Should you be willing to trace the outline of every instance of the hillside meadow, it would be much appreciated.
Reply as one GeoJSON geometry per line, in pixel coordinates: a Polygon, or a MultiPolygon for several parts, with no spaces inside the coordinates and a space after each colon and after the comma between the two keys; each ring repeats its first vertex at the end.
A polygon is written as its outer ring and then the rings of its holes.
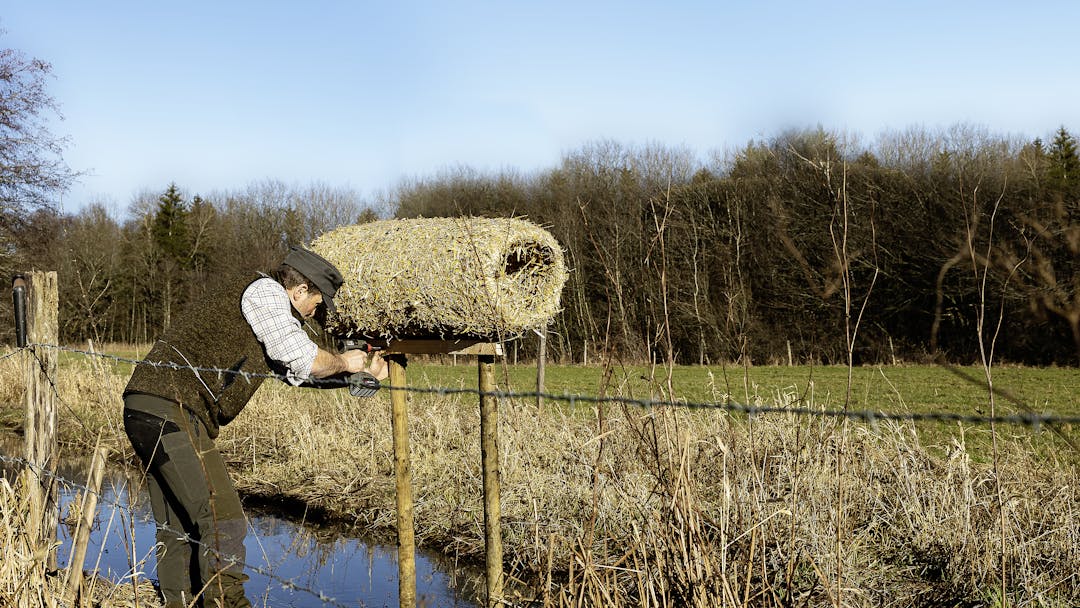
{"type": "MultiPolygon", "coordinates": [[[[1070,425],[1047,428],[972,423],[863,421],[785,413],[749,416],[714,408],[606,403],[522,396],[503,399],[500,405],[500,449],[505,568],[512,581],[523,583],[514,604],[561,606],[1074,606],[1080,602],[1080,460],[1074,448],[1080,437],[1070,425]]],[[[341,391],[309,391],[268,382],[218,440],[245,499],[387,536],[394,534],[394,481],[388,391],[363,401],[341,391]]],[[[983,369],[912,366],[676,367],[666,368],[547,366],[546,393],[831,410],[989,414],[991,393],[968,379],[986,379],[983,369]]],[[[477,395],[424,389],[409,396],[417,542],[467,562],[484,558],[477,395]]],[[[131,366],[111,359],[62,352],[59,376],[62,448],[69,457],[89,451],[99,433],[119,462],[134,463],[120,424],[120,394],[131,366]]],[[[995,413],[1046,412],[1080,414],[1080,370],[1066,368],[992,368],[995,413]]],[[[477,385],[474,361],[414,360],[406,368],[410,387],[469,390],[477,385]]],[[[0,413],[5,426],[17,429],[22,416],[19,356],[0,361],[0,413]]],[[[536,368],[528,365],[498,365],[499,389],[514,392],[534,392],[536,368]]],[[[135,359],[146,348],[118,347],[107,351],[135,359]]]]}

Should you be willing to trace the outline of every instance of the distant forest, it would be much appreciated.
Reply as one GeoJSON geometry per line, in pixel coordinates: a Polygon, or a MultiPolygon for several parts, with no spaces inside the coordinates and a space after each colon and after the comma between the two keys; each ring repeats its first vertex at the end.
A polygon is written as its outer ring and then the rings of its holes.
{"type": "MultiPolygon", "coordinates": [[[[214,298],[222,276],[272,268],[290,244],[304,244],[335,226],[392,217],[521,216],[547,227],[562,244],[571,273],[563,295],[564,310],[549,329],[548,356],[563,362],[674,360],[678,363],[871,363],[920,362],[937,355],[962,364],[992,353],[996,362],[1069,365],[1080,364],[1080,164],[1075,137],[1062,127],[1047,142],[998,135],[976,127],[960,125],[939,131],[917,128],[886,133],[866,144],[856,136],[819,129],[786,132],[704,160],[690,150],[659,145],[629,146],[604,140],[564,154],[557,167],[526,174],[511,169],[487,173],[464,167],[403,181],[392,190],[367,201],[351,190],[319,185],[296,187],[268,180],[234,192],[189,195],[179,183],[137,196],[120,221],[98,204],[70,213],[42,207],[8,220],[12,241],[2,261],[8,273],[33,268],[59,272],[62,342],[151,342],[189,302],[208,308],[229,305],[214,298]]],[[[520,341],[520,356],[535,354],[538,339],[530,334],[520,341]]],[[[10,306],[5,306],[1,337],[11,342],[10,306]]]]}

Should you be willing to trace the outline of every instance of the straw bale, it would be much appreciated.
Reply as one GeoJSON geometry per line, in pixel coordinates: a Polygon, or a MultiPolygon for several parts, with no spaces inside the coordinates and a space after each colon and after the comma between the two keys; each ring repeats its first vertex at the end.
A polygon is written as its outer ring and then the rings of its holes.
{"type": "Polygon", "coordinates": [[[508,338],[549,324],[560,309],[561,292],[567,276],[562,249],[551,234],[539,226],[520,218],[424,218],[382,221],[339,228],[317,238],[310,247],[338,267],[345,280],[336,297],[337,312],[327,318],[327,328],[340,335],[393,338],[424,337],[453,337],[508,338]]]}

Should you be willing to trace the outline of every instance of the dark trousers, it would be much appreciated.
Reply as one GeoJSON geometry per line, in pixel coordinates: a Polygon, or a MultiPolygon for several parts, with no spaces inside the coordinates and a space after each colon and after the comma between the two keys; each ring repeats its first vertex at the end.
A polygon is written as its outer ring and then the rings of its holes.
{"type": "Polygon", "coordinates": [[[154,396],[136,393],[125,396],[124,425],[135,452],[143,463],[152,510],[157,524],[157,568],[160,588],[167,607],[189,605],[194,597],[201,597],[205,607],[239,608],[251,606],[243,591],[245,551],[243,541],[246,530],[246,522],[239,497],[225,467],[223,459],[200,421],[173,402],[154,396]]]}

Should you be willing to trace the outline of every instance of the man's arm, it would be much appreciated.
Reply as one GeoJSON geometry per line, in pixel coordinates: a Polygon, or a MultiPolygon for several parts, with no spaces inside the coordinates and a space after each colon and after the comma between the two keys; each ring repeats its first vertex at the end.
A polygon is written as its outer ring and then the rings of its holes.
{"type": "Polygon", "coordinates": [[[367,356],[361,351],[357,350],[349,351],[339,354],[334,354],[320,348],[317,352],[311,368],[311,376],[317,378],[324,378],[345,373],[353,373],[365,370],[368,360],[367,356]]]}
{"type": "Polygon", "coordinates": [[[266,350],[268,357],[283,364],[288,371],[287,378],[292,385],[299,385],[313,378],[324,378],[336,375],[367,371],[380,380],[387,377],[386,363],[377,354],[367,357],[364,352],[357,350],[336,355],[318,347],[310,338],[293,315],[287,293],[281,285],[268,278],[253,283],[243,294],[241,307],[243,315],[266,350]]]}
{"type": "Polygon", "coordinates": [[[241,312],[265,350],[267,356],[286,368],[286,378],[290,384],[298,385],[309,379],[319,349],[302,328],[299,321],[292,315],[292,306],[285,288],[271,278],[255,280],[245,291],[241,300],[241,312]]]}

